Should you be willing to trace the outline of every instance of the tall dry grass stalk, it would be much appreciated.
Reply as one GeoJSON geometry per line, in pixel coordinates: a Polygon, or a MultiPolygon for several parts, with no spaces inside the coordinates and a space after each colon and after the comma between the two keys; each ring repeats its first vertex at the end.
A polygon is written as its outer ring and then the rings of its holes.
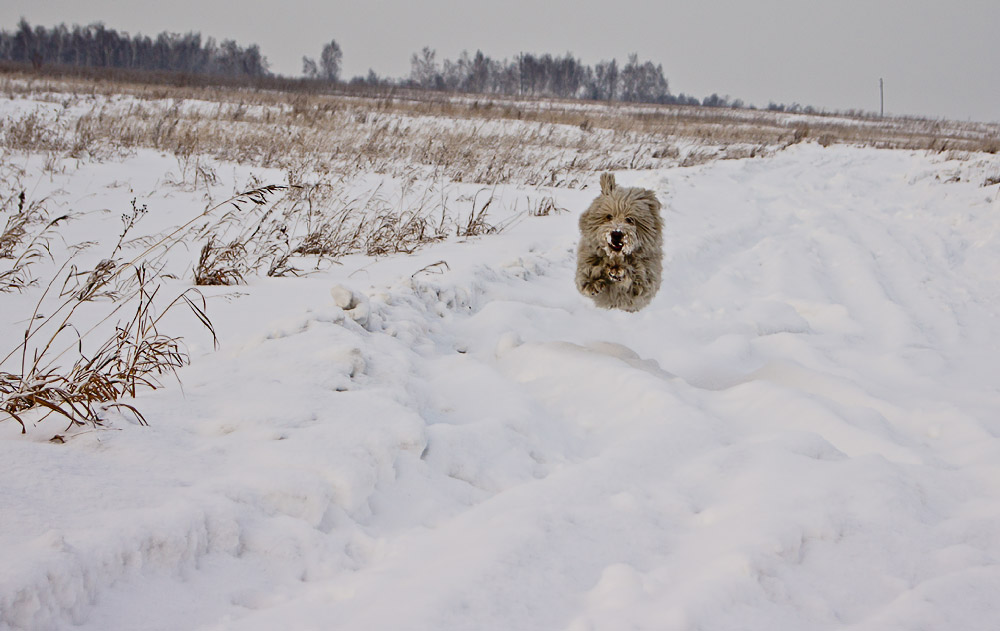
{"type": "MultiPolygon", "coordinates": [[[[153,308],[161,286],[153,282],[154,275],[144,266],[134,267],[136,289],[133,296],[119,302],[120,306],[132,304],[134,311],[130,317],[117,323],[113,333],[91,353],[83,351],[84,334],[77,333],[69,320],[48,339],[45,346],[28,355],[26,346],[21,348],[19,372],[0,371],[0,410],[20,424],[22,433],[26,432],[25,412],[40,408],[46,415],[54,413],[67,419],[70,427],[87,423],[100,424],[104,410],[111,408],[129,409],[141,424],[146,424],[145,417],[134,405],[119,401],[123,396],[135,397],[139,388],[159,388],[158,377],[174,371],[188,362],[181,338],[160,333],[158,326],[163,316],[178,304],[186,304],[215,337],[215,333],[206,313],[204,299],[191,289],[182,293],[158,312],[153,308]],[[55,352],[55,342],[64,334],[76,333],[72,342],[80,349],[72,363],[61,363],[63,353],[55,352]]],[[[13,357],[9,353],[2,363],[13,357]]]]}
{"type": "Polygon", "coordinates": [[[146,210],[133,202],[131,213],[123,214],[123,230],[110,255],[88,270],[79,270],[67,260],[45,288],[28,320],[22,341],[0,358],[0,411],[17,422],[25,433],[27,426],[26,414],[37,410],[43,417],[54,413],[68,420],[69,426],[101,423],[104,410],[117,407],[131,410],[141,424],[146,419],[134,405],[120,402],[121,397],[134,397],[141,387],[156,388],[162,375],[172,373],[189,361],[181,338],[160,332],[160,325],[165,314],[184,304],[217,342],[215,330],[208,316],[204,298],[196,288],[187,288],[164,305],[158,297],[162,288],[161,261],[170,250],[184,242],[194,224],[229,205],[240,211],[264,206],[283,186],[264,186],[242,193],[214,206],[149,243],[139,254],[127,260],[119,256],[124,241],[146,210]],[[81,317],[80,308],[103,298],[108,306],[97,316],[81,317]],[[53,311],[42,317],[40,310],[48,297],[55,293],[60,280],[59,301],[53,311]],[[113,332],[95,347],[89,340],[108,328],[103,325],[117,318],[113,332]],[[82,322],[90,322],[89,328],[82,328],[82,322]]]}
{"type": "Polygon", "coordinates": [[[348,194],[340,187],[325,179],[317,183],[302,187],[299,204],[293,200],[288,218],[304,206],[300,203],[305,200],[304,232],[297,239],[294,251],[296,255],[335,258],[355,253],[378,256],[395,253],[411,253],[423,245],[446,238],[445,208],[434,201],[430,188],[414,198],[404,189],[396,204],[383,194],[381,185],[364,193],[348,194]]]}
{"type": "Polygon", "coordinates": [[[0,293],[20,292],[35,284],[37,280],[32,273],[32,267],[46,257],[51,257],[50,242],[56,235],[56,230],[59,225],[69,220],[68,214],[50,218],[44,207],[44,200],[34,201],[27,201],[25,189],[17,183],[13,186],[5,180],[2,184],[11,192],[0,198],[0,221],[4,222],[0,237],[0,293]]]}

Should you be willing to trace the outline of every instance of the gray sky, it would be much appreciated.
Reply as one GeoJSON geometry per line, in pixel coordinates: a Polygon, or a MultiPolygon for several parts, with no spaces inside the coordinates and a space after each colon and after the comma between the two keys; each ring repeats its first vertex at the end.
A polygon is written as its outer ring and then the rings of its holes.
{"type": "Polygon", "coordinates": [[[631,52],[662,65],[671,89],[701,98],[715,92],[764,107],[771,101],[833,109],[879,110],[878,78],[885,78],[886,113],[1000,122],[1000,3],[996,0],[797,0],[661,0],[655,3],[626,0],[599,3],[591,1],[497,0],[490,2],[435,0],[372,0],[351,2],[179,0],[151,3],[135,0],[4,0],[0,8],[0,28],[12,30],[22,15],[34,25],[103,23],[120,31],[153,35],[162,31],[197,31],[217,39],[236,39],[243,47],[256,42],[276,73],[299,75],[302,55],[318,58],[323,44],[334,38],[344,51],[344,75],[348,78],[374,69],[380,76],[408,76],[410,55],[427,45],[437,50],[439,60],[479,49],[494,58],[513,58],[519,51],[560,54],[570,51],[588,65],[613,57],[623,62],[631,52]]]}

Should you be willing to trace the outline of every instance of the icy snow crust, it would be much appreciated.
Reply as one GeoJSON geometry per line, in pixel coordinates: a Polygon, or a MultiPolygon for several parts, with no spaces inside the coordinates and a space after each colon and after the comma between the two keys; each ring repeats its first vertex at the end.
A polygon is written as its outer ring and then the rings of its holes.
{"type": "MultiPolygon", "coordinates": [[[[500,235],[463,242],[449,240],[409,256],[348,259],[324,272],[298,279],[256,279],[250,286],[212,291],[209,310],[223,343],[215,352],[195,324],[186,323],[193,361],[176,382],[138,397],[150,427],[139,427],[123,417],[61,445],[45,442],[62,424],[45,422],[22,437],[13,422],[0,422],[0,627],[20,629],[368,629],[389,630],[846,629],[996,629],[1000,624],[1000,411],[997,310],[1000,305],[1000,208],[996,187],[979,186],[997,158],[955,162],[917,153],[800,145],[767,158],[617,175],[623,185],[652,187],[665,203],[666,251],[663,287],[651,306],[636,315],[598,310],[572,286],[577,217],[597,189],[548,191],[568,213],[525,218],[500,235]]],[[[138,155],[145,168],[96,166],[47,182],[54,200],[77,206],[102,195],[131,195],[114,177],[153,190],[158,158],[138,155]]],[[[5,346],[18,335],[18,296],[2,296],[5,346]]],[[[179,191],[172,203],[198,208],[179,191]]]]}

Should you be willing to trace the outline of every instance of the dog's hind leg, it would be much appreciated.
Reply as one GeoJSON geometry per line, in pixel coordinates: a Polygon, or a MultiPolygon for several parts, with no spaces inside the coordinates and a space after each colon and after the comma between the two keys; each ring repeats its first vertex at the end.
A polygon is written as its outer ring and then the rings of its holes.
{"type": "Polygon", "coordinates": [[[646,293],[649,286],[648,277],[648,272],[646,266],[642,263],[634,260],[632,272],[632,283],[629,292],[633,297],[639,297],[646,293]]]}
{"type": "Polygon", "coordinates": [[[632,299],[632,307],[626,310],[633,311],[637,311],[645,306],[652,300],[658,289],[658,279],[649,266],[643,262],[637,261],[633,261],[632,278],[632,284],[627,289],[629,295],[632,299]]]}

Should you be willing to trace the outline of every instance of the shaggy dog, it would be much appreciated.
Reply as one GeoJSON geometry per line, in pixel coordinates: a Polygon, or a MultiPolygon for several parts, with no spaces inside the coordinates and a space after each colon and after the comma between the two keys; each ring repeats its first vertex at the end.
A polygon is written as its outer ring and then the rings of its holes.
{"type": "Polygon", "coordinates": [[[582,294],[591,298],[598,307],[635,312],[648,305],[661,285],[662,243],[662,220],[659,213],[661,205],[652,191],[646,189],[617,187],[613,174],[605,173],[600,177],[601,193],[579,219],[581,235],[577,253],[576,285],[582,294]]]}

